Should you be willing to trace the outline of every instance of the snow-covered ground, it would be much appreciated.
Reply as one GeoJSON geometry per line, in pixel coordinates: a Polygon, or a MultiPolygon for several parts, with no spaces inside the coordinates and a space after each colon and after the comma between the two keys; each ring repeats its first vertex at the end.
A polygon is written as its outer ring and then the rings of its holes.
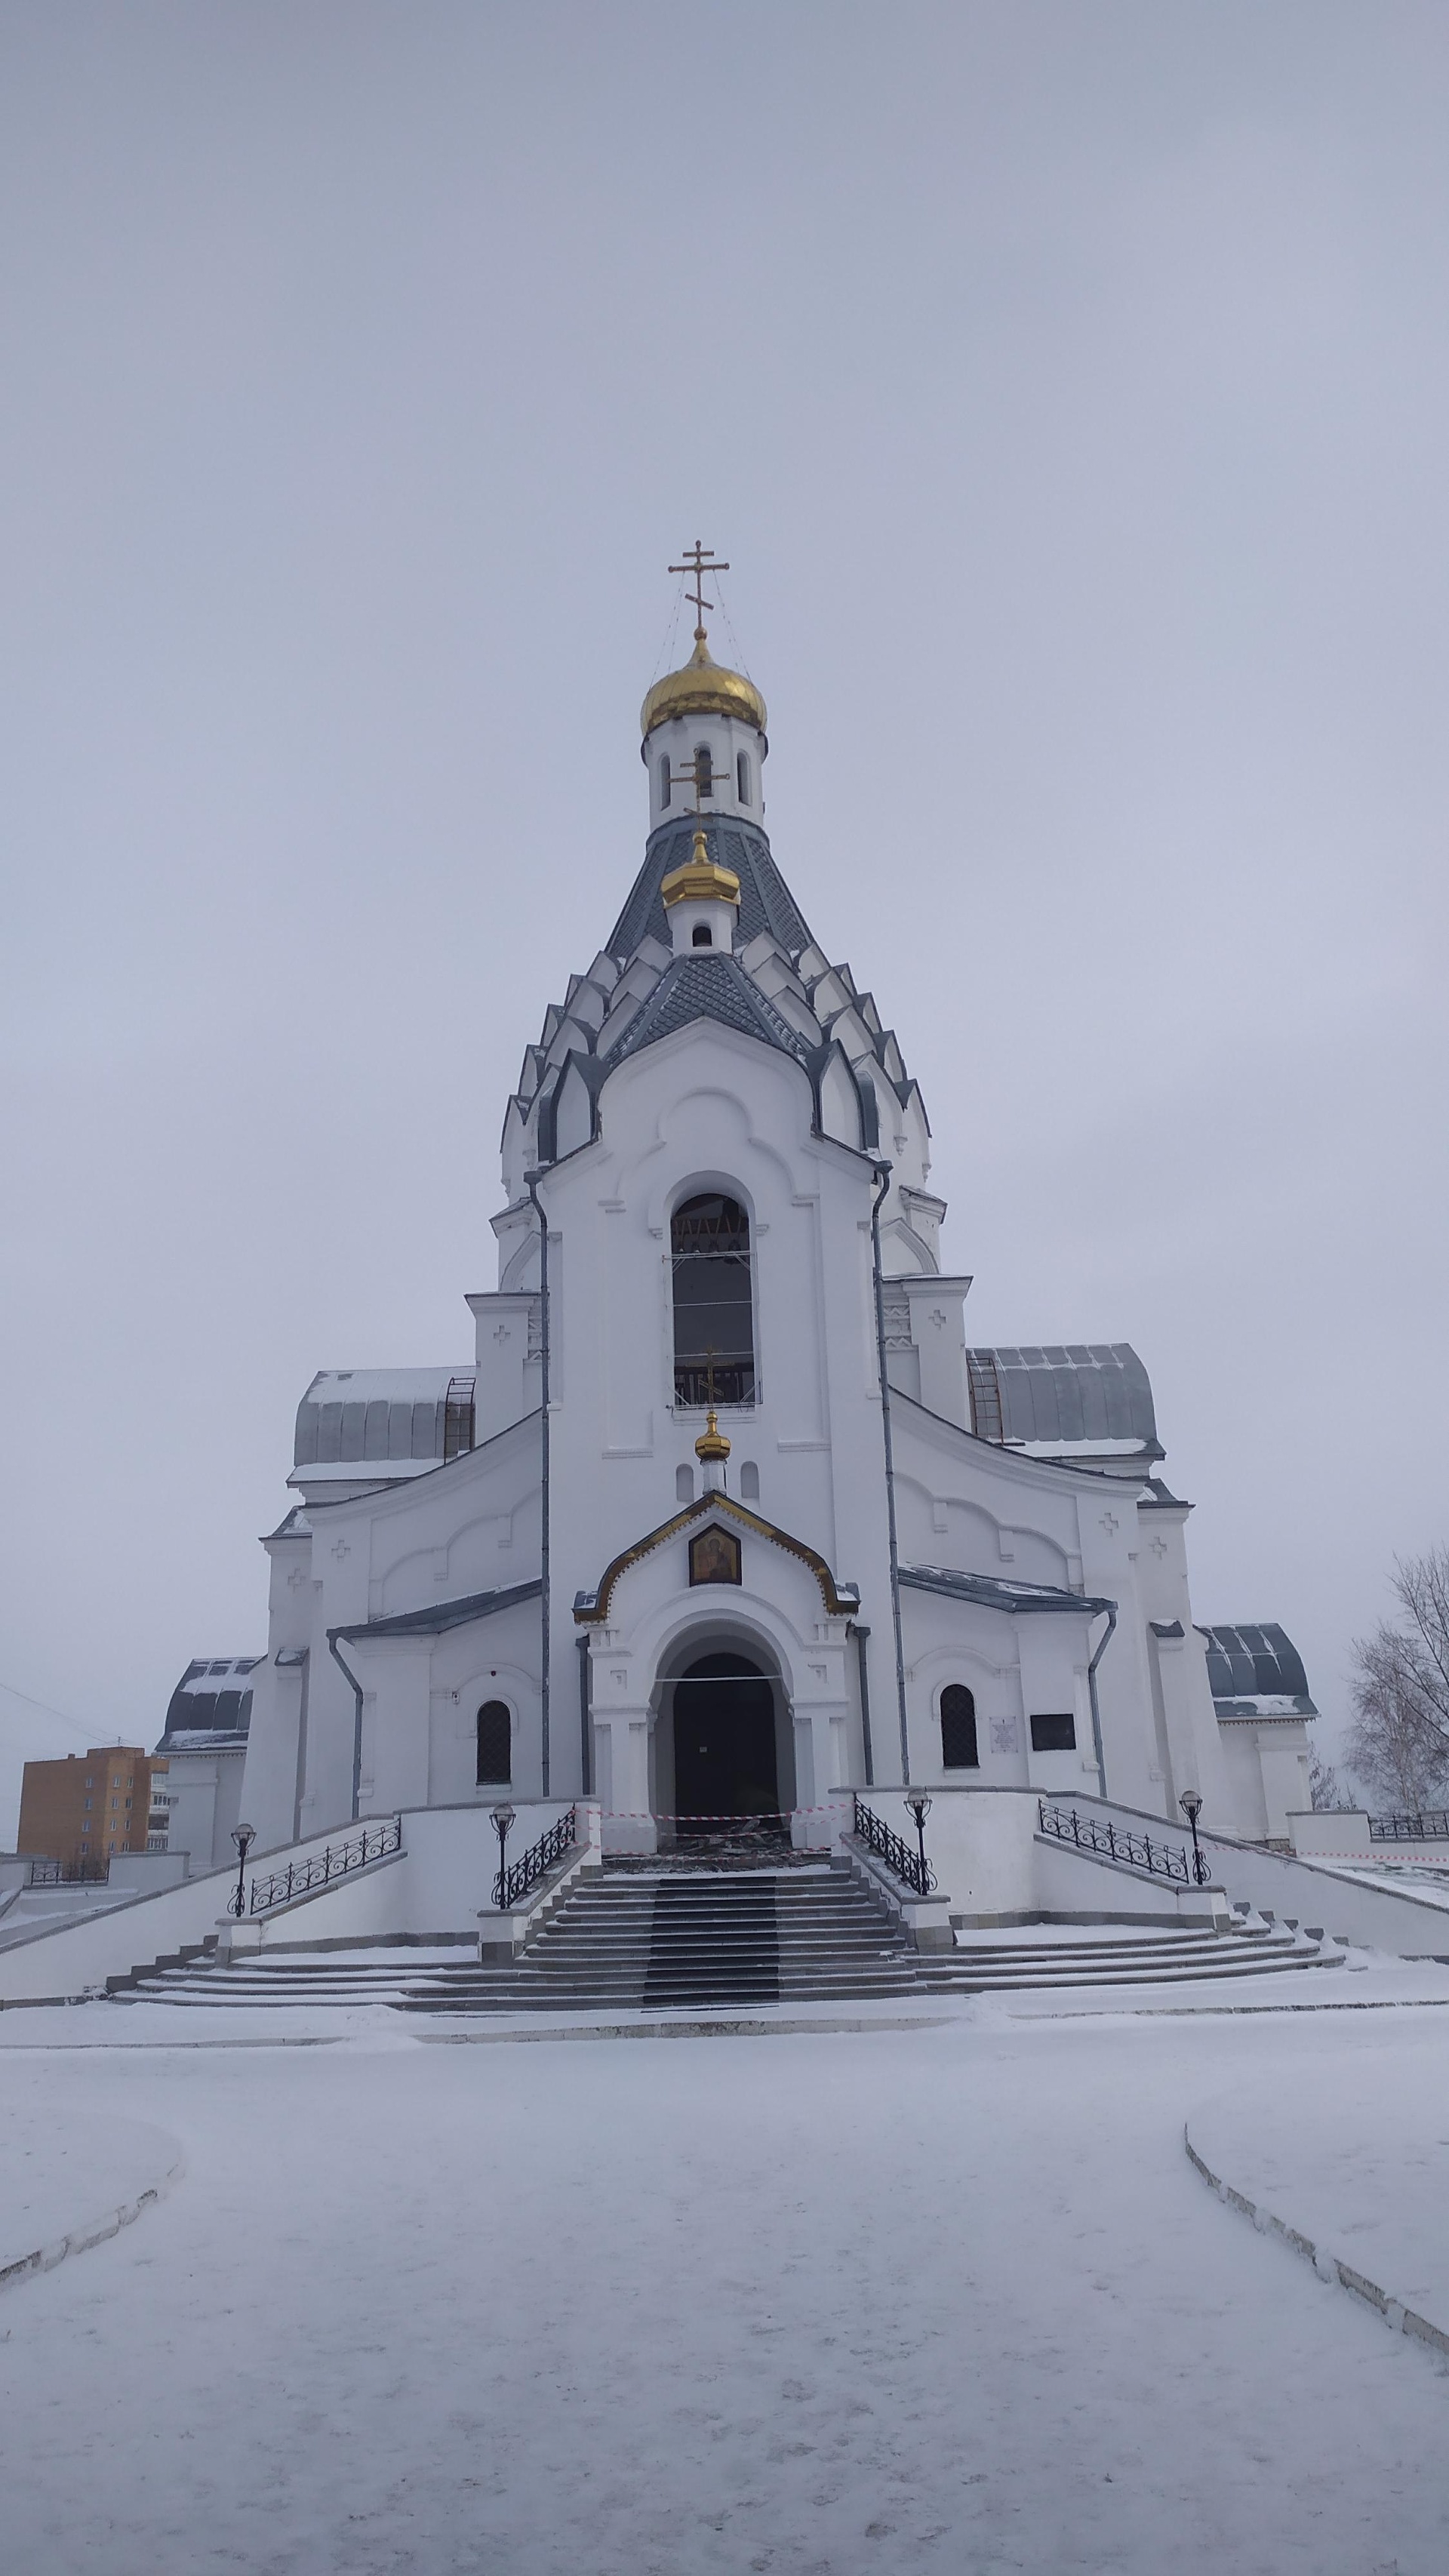
{"type": "Polygon", "coordinates": [[[28,2116],[146,2122],[182,2141],[186,2174],[123,2234],[0,2297],[0,2431],[7,2554],[73,2576],[159,2576],[217,2568],[327,2576],[692,2576],[692,2571],[1114,2571],[1114,2576],[1440,2576],[1449,2558],[1448,2371],[1211,2195],[1183,2154],[1183,2118],[1203,2101],[1241,2095],[1259,2124],[1352,2103],[1369,2195],[1396,2192],[1401,2105],[1431,2101],[1448,2029],[1440,2010],[1021,2020],[999,1998],[918,2030],[516,2046],[444,2042],[384,2012],[360,2012],[324,2047],[94,2045],[139,2016],[106,2007],[5,2018],[4,2101],[28,2116]],[[82,2046],[37,2047],[54,2021],[82,2046]]]}
{"type": "Polygon", "coordinates": [[[1270,2084],[1242,2085],[1189,2111],[1187,2125],[1192,2144],[1211,2171],[1328,2256],[1336,2257],[1445,2334],[1449,2329],[1449,2073],[1442,2037],[1438,2046],[1405,2053],[1380,2048],[1371,2055],[1372,2085],[1346,2083],[1338,2058],[1298,2067],[1287,2096],[1270,2084]]]}

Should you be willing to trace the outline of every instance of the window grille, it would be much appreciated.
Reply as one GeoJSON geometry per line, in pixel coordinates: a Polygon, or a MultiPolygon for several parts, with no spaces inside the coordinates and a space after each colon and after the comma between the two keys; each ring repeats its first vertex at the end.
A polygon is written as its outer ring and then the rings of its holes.
{"type": "Polygon", "coordinates": [[[493,1699],[479,1708],[476,1723],[477,1766],[476,1779],[479,1786],[508,1785],[511,1780],[511,1715],[506,1703],[493,1699]]]}
{"type": "Polygon", "coordinates": [[[673,1293],[675,1403],[687,1407],[753,1405],[756,1395],[751,1258],[748,1218],[739,1203],[721,1194],[703,1194],[687,1201],[675,1212],[671,1226],[673,1293]]]}
{"type": "Polygon", "coordinates": [[[940,1708],[943,1768],[952,1769],[980,1767],[974,1695],[967,1686],[952,1683],[942,1690],[940,1708]]]}
{"type": "Polygon", "coordinates": [[[455,1378],[449,1382],[444,1411],[444,1462],[473,1449],[475,1436],[475,1380],[471,1378],[455,1378]]]}

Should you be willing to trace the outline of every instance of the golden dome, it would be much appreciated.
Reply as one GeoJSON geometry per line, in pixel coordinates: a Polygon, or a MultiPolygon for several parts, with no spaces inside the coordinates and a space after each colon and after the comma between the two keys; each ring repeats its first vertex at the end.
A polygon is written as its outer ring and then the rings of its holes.
{"type": "Polygon", "coordinates": [[[678,717],[710,713],[736,718],[764,733],[768,719],[762,695],[746,677],[715,663],[709,653],[703,628],[696,628],[695,649],[687,665],[657,681],[646,696],[641,711],[641,733],[646,739],[659,725],[678,717]]]}
{"type": "Polygon", "coordinates": [[[664,876],[660,889],[666,912],[682,900],[719,900],[738,906],[741,892],[740,879],[736,873],[710,859],[705,830],[698,826],[695,831],[691,859],[664,876]]]}

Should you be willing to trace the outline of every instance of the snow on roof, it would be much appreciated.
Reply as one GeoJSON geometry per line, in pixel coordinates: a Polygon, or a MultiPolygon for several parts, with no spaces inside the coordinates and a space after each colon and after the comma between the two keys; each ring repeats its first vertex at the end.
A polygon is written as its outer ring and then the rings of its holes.
{"type": "Polygon", "coordinates": [[[1060,1454],[1071,1447],[1084,1447],[1099,1455],[1164,1455],[1157,1438],[1151,1384],[1144,1366],[1130,1344],[1000,1346],[967,1351],[973,1429],[977,1435],[1039,1456],[1060,1454]]]}
{"type": "Polygon", "coordinates": [[[193,1659],[172,1694],[158,1752],[205,1744],[219,1737],[245,1738],[249,1730],[253,1694],[250,1677],[264,1660],[263,1656],[193,1659]]]}
{"type": "Polygon", "coordinates": [[[433,1464],[472,1445],[475,1372],[470,1363],[430,1368],[318,1372],[297,1410],[294,1473],[312,1467],[376,1463],[406,1473],[409,1463],[433,1464]]]}
{"type": "Polygon", "coordinates": [[[1220,1717],[1316,1716],[1301,1657],[1282,1627],[1275,1623],[1204,1626],[1209,1684],[1220,1717]]]}

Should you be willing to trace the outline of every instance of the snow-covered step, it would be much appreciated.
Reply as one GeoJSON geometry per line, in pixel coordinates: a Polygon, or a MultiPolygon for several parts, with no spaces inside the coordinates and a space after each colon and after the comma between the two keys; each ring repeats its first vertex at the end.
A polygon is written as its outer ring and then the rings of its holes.
{"type": "Polygon", "coordinates": [[[706,2008],[769,2002],[843,2001],[1011,1991],[1199,1984],[1341,1962],[1339,1950],[1293,1928],[1254,1917],[1227,1928],[1033,1926],[1012,1935],[963,1930],[950,1953],[917,1953],[868,1886],[839,1870],[772,1871],[755,1867],[736,1872],[604,1874],[575,1889],[521,1955],[504,1965],[482,1965],[467,1950],[262,1956],[231,1967],[199,1962],[139,1979],[133,1995],[182,2006],[223,2003],[248,2007],[335,2008],[371,2003],[413,2013],[448,2014],[706,2008]]]}

